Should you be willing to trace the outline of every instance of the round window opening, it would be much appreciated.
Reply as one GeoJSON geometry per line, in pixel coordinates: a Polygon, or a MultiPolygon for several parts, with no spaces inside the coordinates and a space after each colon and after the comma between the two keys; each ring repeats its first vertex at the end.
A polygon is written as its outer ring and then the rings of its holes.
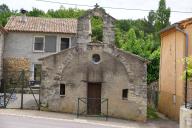
{"type": "Polygon", "coordinates": [[[96,64],[100,62],[100,55],[98,54],[93,54],[92,57],[93,64],[94,63],[96,64]]]}

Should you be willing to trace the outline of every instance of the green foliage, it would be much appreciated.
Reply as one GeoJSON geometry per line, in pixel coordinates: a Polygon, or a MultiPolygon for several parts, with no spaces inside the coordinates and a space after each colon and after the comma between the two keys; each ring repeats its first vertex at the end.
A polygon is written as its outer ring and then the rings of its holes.
{"type": "Polygon", "coordinates": [[[6,22],[7,24],[8,16],[9,18],[12,14],[10,10],[7,5],[3,4],[1,5],[0,6],[0,25],[5,26],[6,22]]]}
{"type": "Polygon", "coordinates": [[[152,34],[149,34],[145,35],[143,31],[140,31],[138,37],[136,34],[134,29],[132,28],[127,32],[121,32],[118,28],[116,31],[116,43],[118,47],[126,51],[129,51],[140,56],[145,58],[149,60],[150,62],[148,65],[148,74],[147,78],[149,84],[150,83],[156,80],[158,80],[159,74],[159,66],[160,52],[160,48],[154,50],[154,45],[155,43],[154,38],[152,34]]]}
{"type": "Polygon", "coordinates": [[[147,79],[148,77],[147,81],[148,79],[148,83],[150,83],[154,81],[158,80],[159,76],[159,71],[160,57],[160,48],[159,48],[153,52],[149,57],[150,64],[149,62],[147,70],[148,74],[147,79]]]}
{"type": "Polygon", "coordinates": [[[160,0],[159,5],[159,7],[156,13],[155,24],[156,31],[160,31],[161,29],[166,27],[166,26],[170,25],[169,19],[170,17],[170,8],[168,8],[167,9],[165,0],[160,0]]]}
{"type": "MultiPolygon", "coordinates": [[[[183,79],[185,79],[186,77],[186,73],[187,71],[187,79],[191,79],[192,77],[192,56],[190,56],[186,58],[187,68],[187,70],[186,68],[183,74],[183,79]]],[[[183,59],[183,63],[185,64],[185,59],[183,59]]]]}
{"type": "Polygon", "coordinates": [[[27,16],[40,17],[45,16],[45,12],[36,8],[33,8],[32,10],[27,13],[27,16]]]}
{"type": "Polygon", "coordinates": [[[140,32],[140,31],[144,31],[145,27],[145,21],[143,19],[140,19],[136,20],[118,20],[116,24],[116,27],[120,29],[120,31],[126,32],[130,29],[133,28],[134,29],[137,36],[139,36],[140,32]]]}
{"type": "Polygon", "coordinates": [[[150,106],[148,106],[147,109],[147,118],[150,119],[159,119],[159,117],[156,112],[157,112],[155,109],[150,106]]]}
{"type": "Polygon", "coordinates": [[[155,29],[154,25],[155,23],[156,13],[154,11],[150,11],[148,16],[146,21],[146,19],[144,19],[145,23],[145,24],[144,27],[145,25],[144,31],[147,33],[155,33],[155,29]]]}
{"type": "Polygon", "coordinates": [[[148,16],[147,19],[129,20],[121,20],[117,22],[116,37],[116,43],[118,47],[126,51],[129,51],[133,53],[141,56],[149,60],[150,62],[148,65],[148,70],[147,68],[148,73],[147,82],[150,83],[156,80],[158,80],[159,76],[159,72],[160,54],[160,38],[158,32],[162,29],[170,25],[169,21],[170,15],[170,8],[167,8],[166,5],[165,0],[160,0],[158,9],[156,12],[152,11],[150,11],[148,16]]]}
{"type": "Polygon", "coordinates": [[[8,6],[4,4],[0,5],[0,13],[6,12],[10,12],[10,10],[8,6]]]}
{"type": "Polygon", "coordinates": [[[91,19],[92,33],[92,40],[95,41],[103,41],[103,22],[102,18],[98,17],[94,16],[96,17],[92,17],[91,19]]]}
{"type": "Polygon", "coordinates": [[[60,18],[77,18],[81,16],[85,11],[84,10],[76,9],[68,8],[70,9],[61,8],[57,10],[55,10],[51,9],[47,11],[46,15],[47,17],[60,18]]]}

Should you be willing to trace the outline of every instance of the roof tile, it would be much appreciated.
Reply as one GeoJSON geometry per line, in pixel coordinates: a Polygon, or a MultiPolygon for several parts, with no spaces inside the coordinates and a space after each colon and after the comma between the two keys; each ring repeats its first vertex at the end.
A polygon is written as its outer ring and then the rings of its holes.
{"type": "Polygon", "coordinates": [[[38,32],[55,33],[64,33],[73,34],[77,33],[77,19],[67,18],[51,18],[33,17],[26,17],[26,22],[22,21],[21,18],[23,17],[19,16],[11,16],[9,20],[5,27],[6,30],[9,31],[27,32],[38,32]]]}

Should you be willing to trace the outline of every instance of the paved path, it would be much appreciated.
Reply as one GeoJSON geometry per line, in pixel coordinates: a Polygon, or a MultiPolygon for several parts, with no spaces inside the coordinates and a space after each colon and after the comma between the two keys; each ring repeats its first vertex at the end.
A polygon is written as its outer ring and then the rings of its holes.
{"type": "Polygon", "coordinates": [[[155,121],[148,121],[144,123],[140,122],[133,121],[129,121],[111,118],[107,121],[104,120],[106,119],[94,118],[87,118],[89,117],[77,119],[75,115],[58,113],[48,112],[39,111],[25,110],[4,109],[0,109],[0,128],[178,128],[178,123],[168,120],[164,120],[160,119],[155,121]]]}

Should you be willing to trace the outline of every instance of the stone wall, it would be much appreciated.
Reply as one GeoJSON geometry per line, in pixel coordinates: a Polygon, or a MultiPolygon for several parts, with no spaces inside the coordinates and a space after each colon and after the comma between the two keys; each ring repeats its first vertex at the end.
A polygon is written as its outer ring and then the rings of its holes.
{"type": "Polygon", "coordinates": [[[92,10],[88,10],[83,16],[78,19],[77,38],[77,42],[85,51],[87,44],[91,42],[91,22],[90,24],[91,17],[96,16],[101,17],[103,21],[103,41],[101,42],[108,44],[114,44],[115,42],[115,35],[114,24],[116,20],[111,16],[107,14],[103,8],[99,8],[97,7],[92,10]]]}
{"type": "Polygon", "coordinates": [[[3,65],[3,60],[2,57],[3,59],[3,55],[4,41],[4,35],[1,31],[0,33],[0,79],[2,79],[2,75],[3,65]]]}
{"type": "MultiPolygon", "coordinates": [[[[79,51],[78,47],[71,49],[66,50],[55,55],[49,56],[42,59],[43,63],[43,71],[41,91],[41,96],[42,110],[57,111],[62,112],[73,113],[77,113],[77,99],[80,97],[87,97],[87,81],[102,82],[102,86],[101,97],[109,99],[109,116],[114,117],[120,118],[137,120],[144,121],[146,120],[147,106],[147,84],[146,80],[147,76],[147,67],[145,61],[141,58],[130,53],[124,52],[109,45],[95,44],[90,44],[85,52],[79,51]],[[101,62],[98,64],[92,64],[92,56],[95,52],[101,56],[101,62]],[[61,83],[66,84],[66,90],[65,96],[59,96],[60,89],[59,87],[61,83]],[[129,89],[128,99],[122,99],[122,89],[129,89]],[[102,79],[99,78],[95,76],[102,76],[102,79]]],[[[102,112],[106,114],[106,106],[101,106],[102,112]]],[[[86,110],[86,105],[81,105],[80,111],[86,110]]]]}
{"type": "Polygon", "coordinates": [[[181,106],[180,109],[180,128],[191,128],[192,126],[192,109],[185,108],[185,106],[181,106]]]}

